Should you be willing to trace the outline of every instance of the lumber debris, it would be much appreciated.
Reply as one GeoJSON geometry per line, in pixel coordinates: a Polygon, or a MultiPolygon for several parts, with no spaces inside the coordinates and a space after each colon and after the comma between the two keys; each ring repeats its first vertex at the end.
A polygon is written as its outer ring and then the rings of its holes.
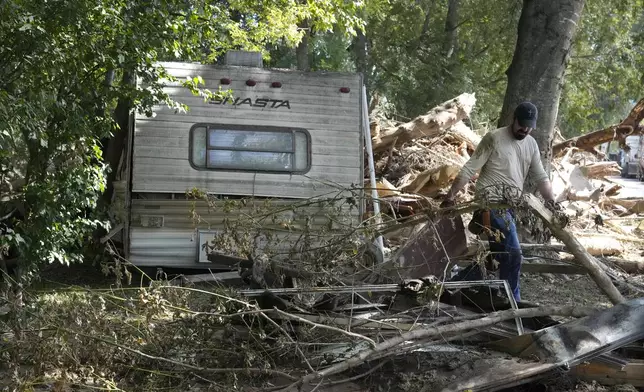
{"type": "Polygon", "coordinates": [[[434,137],[438,135],[465,118],[468,117],[476,101],[475,94],[464,93],[455,98],[445,102],[433,108],[425,114],[417,117],[411,121],[391,128],[377,130],[375,138],[373,141],[373,152],[383,151],[392,145],[398,146],[417,138],[426,137],[434,137]]]}
{"type": "Polygon", "coordinates": [[[604,178],[612,176],[616,176],[620,174],[621,170],[620,166],[615,162],[596,162],[580,167],[581,171],[587,178],[592,179],[604,178]]]}
{"type": "Polygon", "coordinates": [[[409,193],[417,193],[425,196],[432,197],[436,196],[440,190],[450,185],[458,174],[462,166],[454,165],[445,165],[427,170],[414,176],[410,183],[403,186],[402,191],[409,193]]]}

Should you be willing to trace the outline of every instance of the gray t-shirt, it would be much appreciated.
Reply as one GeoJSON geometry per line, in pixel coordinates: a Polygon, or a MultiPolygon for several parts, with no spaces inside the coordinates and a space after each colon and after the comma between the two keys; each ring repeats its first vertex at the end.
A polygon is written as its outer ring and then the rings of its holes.
{"type": "Polygon", "coordinates": [[[494,187],[494,185],[502,184],[518,188],[522,190],[526,179],[529,173],[536,184],[549,178],[543,168],[537,142],[530,134],[523,140],[516,140],[508,127],[502,127],[485,134],[472,156],[461,170],[458,176],[461,179],[464,175],[469,181],[480,169],[480,174],[477,180],[475,193],[480,196],[484,190],[486,194],[490,191],[493,198],[502,197],[499,192],[503,187],[494,187]]]}

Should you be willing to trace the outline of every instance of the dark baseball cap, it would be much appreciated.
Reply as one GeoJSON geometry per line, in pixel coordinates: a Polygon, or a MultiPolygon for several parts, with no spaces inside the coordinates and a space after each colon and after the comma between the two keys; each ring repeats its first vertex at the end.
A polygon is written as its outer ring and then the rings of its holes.
{"type": "Polygon", "coordinates": [[[514,114],[519,123],[523,127],[536,128],[536,124],[538,116],[538,111],[536,106],[530,102],[521,102],[516,108],[514,114]]]}

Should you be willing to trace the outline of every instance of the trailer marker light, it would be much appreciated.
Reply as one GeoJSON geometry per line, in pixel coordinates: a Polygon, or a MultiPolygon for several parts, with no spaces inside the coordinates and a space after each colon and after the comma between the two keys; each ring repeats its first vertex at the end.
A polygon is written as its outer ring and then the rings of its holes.
{"type": "Polygon", "coordinates": [[[271,85],[271,87],[276,88],[281,88],[282,85],[281,82],[272,82],[271,85]]]}
{"type": "Polygon", "coordinates": [[[342,87],[341,89],[340,87],[340,92],[344,93],[348,93],[350,92],[350,88],[348,87],[342,87]]]}
{"type": "Polygon", "coordinates": [[[221,84],[227,85],[231,83],[231,79],[227,78],[221,78],[220,81],[221,84]]]}
{"type": "Polygon", "coordinates": [[[254,86],[256,85],[256,81],[255,81],[251,79],[250,79],[246,81],[246,85],[249,86],[254,86]]]}

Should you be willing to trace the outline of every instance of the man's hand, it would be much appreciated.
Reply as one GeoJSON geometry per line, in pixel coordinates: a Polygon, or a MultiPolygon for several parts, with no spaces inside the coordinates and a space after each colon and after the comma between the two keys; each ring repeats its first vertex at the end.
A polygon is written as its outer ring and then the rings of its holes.
{"type": "Polygon", "coordinates": [[[440,203],[440,208],[446,208],[453,207],[455,204],[455,202],[453,198],[445,198],[441,204],[440,203]]]}
{"type": "Polygon", "coordinates": [[[553,200],[547,200],[545,203],[545,207],[552,212],[555,219],[563,229],[570,223],[570,219],[565,213],[563,208],[562,208],[560,203],[557,203],[553,200]]]}
{"type": "Polygon", "coordinates": [[[549,210],[554,213],[563,211],[563,209],[560,204],[561,203],[557,203],[553,200],[546,200],[545,203],[545,207],[549,210]]]}

